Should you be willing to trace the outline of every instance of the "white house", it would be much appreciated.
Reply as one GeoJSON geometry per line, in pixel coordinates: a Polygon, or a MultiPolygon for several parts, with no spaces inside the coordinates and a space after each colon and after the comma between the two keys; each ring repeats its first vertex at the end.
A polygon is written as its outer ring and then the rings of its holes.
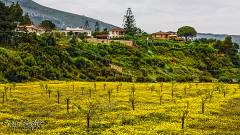
{"type": "Polygon", "coordinates": [[[62,31],[66,34],[70,32],[74,33],[75,34],[85,33],[87,37],[91,37],[92,35],[92,34],[91,30],[87,30],[79,27],[75,28],[68,27],[64,30],[62,31]]]}
{"type": "Polygon", "coordinates": [[[110,39],[122,37],[124,36],[124,29],[120,28],[115,28],[111,29],[108,33],[104,33],[96,35],[97,38],[100,39],[110,39]]]}
{"type": "Polygon", "coordinates": [[[109,31],[109,37],[110,39],[114,38],[118,38],[124,36],[124,29],[120,28],[113,28],[113,29],[109,31]]]}

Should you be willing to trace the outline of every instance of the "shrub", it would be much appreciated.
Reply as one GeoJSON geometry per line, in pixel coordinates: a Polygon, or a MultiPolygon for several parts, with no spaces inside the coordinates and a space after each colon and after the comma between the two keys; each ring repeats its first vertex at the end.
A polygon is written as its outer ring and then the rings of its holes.
{"type": "Polygon", "coordinates": [[[155,82],[155,80],[154,79],[147,76],[148,77],[143,76],[139,76],[136,78],[136,82],[155,82]]]}
{"type": "Polygon", "coordinates": [[[227,76],[223,76],[219,77],[219,79],[220,82],[232,83],[232,78],[230,78],[227,76]]]}
{"type": "Polygon", "coordinates": [[[123,117],[122,118],[122,125],[134,125],[136,123],[136,119],[133,117],[125,116],[123,117]]]}
{"type": "Polygon", "coordinates": [[[76,67],[79,69],[81,69],[89,67],[92,65],[91,61],[83,57],[79,57],[74,61],[76,62],[74,62],[76,67]]]}
{"type": "Polygon", "coordinates": [[[115,77],[115,81],[124,82],[132,82],[133,80],[132,76],[128,75],[123,75],[117,74],[115,77]]]}
{"type": "Polygon", "coordinates": [[[161,75],[157,77],[156,80],[158,82],[170,82],[171,80],[171,78],[169,76],[165,75],[161,75]]]}
{"type": "Polygon", "coordinates": [[[1,71],[0,73],[0,83],[4,83],[8,81],[4,78],[4,77],[1,71]]]}

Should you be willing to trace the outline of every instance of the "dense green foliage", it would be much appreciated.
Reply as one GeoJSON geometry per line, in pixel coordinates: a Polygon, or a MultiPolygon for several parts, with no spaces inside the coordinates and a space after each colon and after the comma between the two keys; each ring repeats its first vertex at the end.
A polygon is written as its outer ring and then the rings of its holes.
{"type": "Polygon", "coordinates": [[[40,36],[33,34],[27,34],[21,33],[16,40],[16,43],[3,46],[0,50],[0,78],[2,82],[20,82],[36,80],[75,80],[98,81],[130,81],[144,82],[169,81],[174,80],[180,82],[193,81],[210,82],[218,79],[226,82],[239,81],[240,72],[239,69],[239,55],[238,51],[239,46],[231,41],[231,40],[228,36],[225,41],[206,40],[202,39],[188,44],[184,43],[180,43],[173,41],[168,41],[154,40],[150,42],[146,40],[147,35],[131,37],[138,46],[139,47],[130,47],[119,43],[103,44],[99,44],[89,43],[75,36],[65,36],[61,33],[47,33],[40,36]],[[111,65],[115,65],[122,68],[122,72],[111,68],[111,65]],[[228,46],[228,49],[222,49],[220,48],[228,46]]]}
{"type": "Polygon", "coordinates": [[[97,35],[109,34],[110,33],[106,31],[98,32],[100,31],[96,31],[92,33],[92,35],[95,39],[97,35]]]}
{"type": "Polygon", "coordinates": [[[41,22],[39,26],[47,30],[48,31],[54,30],[56,28],[55,24],[51,21],[49,20],[45,20],[41,22]]]}
{"type": "Polygon", "coordinates": [[[23,11],[19,4],[17,2],[16,4],[14,3],[10,6],[5,6],[0,0],[0,21],[0,32],[10,32],[15,29],[18,23],[24,25],[30,21],[29,16],[27,14],[23,16],[23,11]]]}
{"type": "Polygon", "coordinates": [[[16,26],[17,25],[13,22],[15,21],[14,19],[15,15],[10,13],[12,12],[10,11],[13,11],[13,9],[15,6],[8,7],[6,6],[1,2],[0,3],[0,10],[1,8],[0,13],[0,31],[1,33],[4,32],[10,31],[14,29],[16,26]]]}

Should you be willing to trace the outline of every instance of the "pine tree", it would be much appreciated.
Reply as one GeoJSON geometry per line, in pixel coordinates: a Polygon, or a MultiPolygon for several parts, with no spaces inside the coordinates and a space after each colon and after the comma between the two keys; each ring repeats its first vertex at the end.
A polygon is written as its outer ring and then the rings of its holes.
{"type": "Polygon", "coordinates": [[[15,4],[14,3],[10,6],[10,10],[12,19],[16,21],[17,22],[21,22],[22,20],[23,11],[21,7],[18,2],[15,4]]]}
{"type": "Polygon", "coordinates": [[[137,34],[138,30],[138,27],[137,29],[136,24],[134,16],[130,7],[129,9],[128,7],[126,15],[124,17],[124,22],[123,26],[125,31],[125,34],[132,35],[133,35],[137,34]]]}

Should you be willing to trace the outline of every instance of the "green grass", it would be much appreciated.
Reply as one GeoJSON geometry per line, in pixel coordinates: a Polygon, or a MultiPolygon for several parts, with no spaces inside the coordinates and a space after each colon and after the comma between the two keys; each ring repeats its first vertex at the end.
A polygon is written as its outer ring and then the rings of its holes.
{"type": "Polygon", "coordinates": [[[50,82],[40,82],[16,84],[15,88],[13,84],[0,84],[0,133],[3,134],[128,134],[206,134],[240,134],[240,119],[240,90],[238,85],[234,84],[207,83],[203,84],[187,83],[174,83],[173,96],[172,98],[172,83],[164,83],[162,93],[160,90],[161,83],[155,84],[139,83],[135,84],[131,83],[96,83],[96,91],[93,83],[85,82],[66,82],[52,81],[50,82]],[[183,112],[189,112],[185,119],[184,130],[181,129],[183,112]],[[70,98],[69,107],[69,114],[67,111],[66,97],[70,98]],[[57,91],[60,91],[60,104],[57,103],[57,91]],[[205,108],[202,114],[202,98],[204,98],[205,108]],[[2,102],[2,93],[5,94],[4,104],[2,102]],[[89,116],[89,128],[87,125],[87,116],[89,116]],[[132,110],[132,100],[136,109],[132,110]],[[133,87],[135,88],[134,97],[132,91],[133,87]],[[5,93],[5,86],[9,89],[5,93]],[[117,93],[117,85],[119,85],[119,89],[117,93]],[[104,84],[106,84],[106,88],[104,91],[104,84]],[[48,90],[50,90],[50,99],[48,90]],[[160,96],[162,98],[160,105],[160,96]],[[186,91],[183,90],[186,86],[186,91]]]}

